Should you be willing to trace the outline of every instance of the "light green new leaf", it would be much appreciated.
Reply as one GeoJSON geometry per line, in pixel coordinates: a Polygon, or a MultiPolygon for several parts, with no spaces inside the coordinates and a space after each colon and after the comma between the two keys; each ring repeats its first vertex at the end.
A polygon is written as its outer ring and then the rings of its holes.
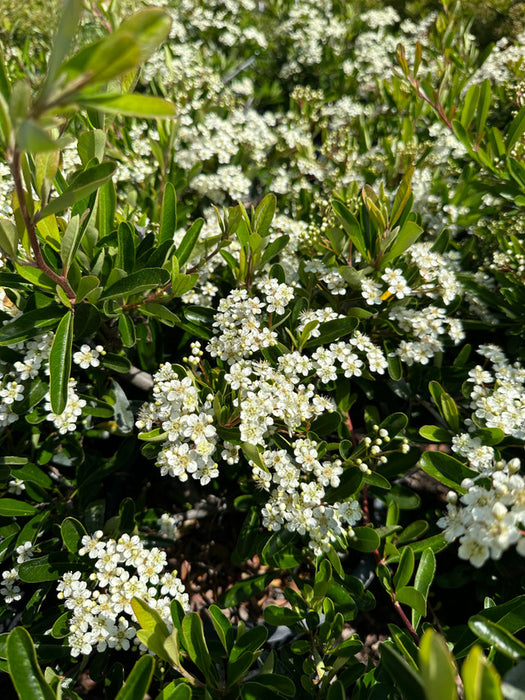
{"type": "Polygon", "coordinates": [[[147,60],[158,48],[161,43],[167,38],[171,27],[171,20],[169,16],[165,11],[154,7],[137,12],[124,20],[117,31],[127,32],[131,33],[138,44],[140,48],[140,56],[139,63],[141,64],[147,60]]]}
{"type": "Polygon", "coordinates": [[[59,324],[54,337],[49,356],[50,388],[50,396],[52,411],[56,414],[61,414],[65,409],[67,402],[68,390],[71,367],[72,346],[73,338],[73,316],[71,311],[68,311],[59,324]]]}
{"type": "Polygon", "coordinates": [[[191,659],[202,672],[208,681],[215,686],[218,684],[218,675],[210,655],[204,635],[202,621],[197,613],[188,613],[182,621],[182,629],[188,652],[191,659]]]}
{"type": "Polygon", "coordinates": [[[19,236],[17,228],[10,220],[4,219],[0,219],[0,249],[10,257],[16,259],[18,255],[18,250],[19,236]]]}
{"type": "Polygon", "coordinates": [[[53,42],[51,54],[48,64],[47,76],[41,90],[40,100],[44,98],[52,88],[53,82],[60,68],[68,53],[75,35],[84,4],[82,0],[65,0],[56,35],[53,42]]]}
{"type": "Polygon", "coordinates": [[[389,228],[392,229],[401,216],[410,197],[411,191],[411,183],[415,168],[411,166],[407,171],[401,183],[395,196],[390,215],[389,224],[389,228]]]}
{"type": "Polygon", "coordinates": [[[55,700],[55,694],[45,680],[37,661],[36,651],[30,635],[23,627],[15,627],[10,633],[7,639],[7,657],[9,673],[19,697],[22,700],[55,700]]]}
{"type": "Polygon", "coordinates": [[[211,605],[208,611],[209,615],[216,632],[226,653],[229,655],[234,643],[234,636],[232,624],[217,605],[211,605]]]}
{"type": "Polygon", "coordinates": [[[139,700],[145,696],[151,683],[155,666],[155,661],[151,656],[147,655],[140,658],[135,664],[132,670],[114,700],[139,700]]]}
{"type": "Polygon", "coordinates": [[[82,133],[79,137],[77,143],[77,150],[82,163],[84,167],[95,157],[100,164],[102,162],[104,154],[106,142],[106,133],[100,129],[93,129],[82,133]]]}
{"type": "Polygon", "coordinates": [[[104,93],[104,94],[84,96],[77,101],[79,105],[106,113],[145,118],[170,118],[175,116],[176,111],[173,103],[158,97],[139,94],[116,94],[104,93]]]}
{"type": "Polygon", "coordinates": [[[269,235],[270,228],[276,209],[276,198],[274,194],[267,194],[258,205],[255,211],[253,225],[253,231],[258,233],[262,237],[269,235]]]}
{"type": "MultiPolygon", "coordinates": [[[[503,700],[502,690],[500,686],[501,682],[499,675],[494,667],[485,657],[482,650],[478,645],[474,645],[469,653],[462,666],[461,673],[465,696],[465,700],[503,700]]],[[[512,700],[511,694],[508,698],[512,700]]]]}
{"type": "Polygon", "coordinates": [[[506,142],[507,155],[509,154],[514,146],[517,142],[525,130],[525,106],[523,106],[509,126],[506,142]]]}
{"type": "Polygon", "coordinates": [[[385,266],[398,257],[412,246],[423,233],[423,229],[414,221],[405,221],[401,228],[397,233],[388,251],[381,259],[381,267],[385,266]]]}
{"type": "Polygon", "coordinates": [[[457,700],[456,677],[456,670],[454,660],[446,645],[445,640],[430,627],[425,632],[421,640],[419,655],[421,676],[423,677],[426,700],[457,700]]]}

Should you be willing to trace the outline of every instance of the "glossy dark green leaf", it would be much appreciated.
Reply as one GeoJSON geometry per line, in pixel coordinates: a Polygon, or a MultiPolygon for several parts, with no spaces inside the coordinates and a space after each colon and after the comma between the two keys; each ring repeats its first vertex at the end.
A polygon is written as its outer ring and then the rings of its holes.
{"type": "Polygon", "coordinates": [[[19,578],[26,583],[38,583],[58,580],[64,573],[74,570],[88,570],[91,565],[87,562],[79,561],[77,557],[71,554],[63,552],[55,552],[47,555],[29,560],[19,565],[19,578]]]}
{"type": "Polygon", "coordinates": [[[35,309],[24,313],[15,319],[0,327],[0,346],[11,345],[28,340],[43,332],[52,328],[56,327],[60,319],[64,318],[64,309],[54,304],[40,309],[35,309]]]}
{"type": "Polygon", "coordinates": [[[351,333],[358,326],[358,320],[355,318],[349,317],[345,317],[340,319],[336,319],[319,324],[318,329],[320,334],[317,338],[312,338],[305,343],[305,348],[314,347],[330,343],[351,333]]]}
{"type": "Polygon", "coordinates": [[[397,569],[394,575],[393,582],[395,588],[398,589],[402,588],[407,585],[412,577],[415,564],[415,560],[413,552],[409,547],[405,547],[399,561],[397,569]]]}
{"type": "Polygon", "coordinates": [[[185,643],[190,659],[195,663],[202,672],[208,681],[214,685],[218,684],[218,676],[215,666],[212,661],[204,635],[202,621],[197,613],[188,613],[182,621],[182,627],[185,643]]]}
{"type": "Polygon", "coordinates": [[[470,629],[482,640],[486,643],[495,647],[498,651],[515,660],[525,657],[525,644],[519,640],[502,626],[480,615],[475,615],[469,619],[468,624],[470,629]]]}
{"type": "Polygon", "coordinates": [[[87,534],[85,528],[79,521],[72,517],[67,517],[62,523],[60,527],[61,531],[62,539],[68,551],[74,554],[78,553],[83,535],[84,536],[87,534]]]}
{"type": "Polygon", "coordinates": [[[461,462],[451,455],[438,451],[426,451],[422,456],[419,463],[422,469],[428,474],[432,476],[445,485],[461,493],[465,493],[465,491],[460,485],[463,479],[476,477],[477,473],[467,467],[461,462]]]}
{"type": "Polygon", "coordinates": [[[232,624],[217,605],[211,605],[208,611],[210,618],[221,643],[227,654],[229,655],[234,643],[234,634],[232,624]]]}
{"type": "Polygon", "coordinates": [[[166,241],[172,241],[177,227],[177,203],[176,190],[171,182],[167,182],[165,188],[163,196],[160,218],[160,226],[158,240],[159,245],[166,241]]]}
{"type": "Polygon", "coordinates": [[[192,253],[197,242],[204,223],[204,219],[200,218],[194,221],[184,236],[176,251],[176,255],[180,268],[189,260],[192,253]]]}
{"type": "Polygon", "coordinates": [[[71,370],[71,365],[73,334],[73,316],[72,312],[67,312],[60,322],[54,337],[49,356],[50,388],[50,394],[51,406],[54,413],[60,415],[64,410],[67,403],[69,381],[71,370]]]}
{"type": "Polygon", "coordinates": [[[376,531],[371,527],[357,527],[353,529],[354,531],[354,536],[349,539],[349,543],[352,549],[362,552],[373,552],[378,549],[380,542],[380,538],[376,531]]]}
{"type": "Polygon", "coordinates": [[[7,656],[9,673],[19,697],[25,700],[55,700],[55,694],[46,681],[38,664],[35,647],[30,635],[24,627],[15,627],[10,633],[7,639],[7,656]]]}
{"type": "Polygon", "coordinates": [[[332,202],[332,206],[344,229],[348,234],[353,245],[361,255],[364,260],[370,260],[370,255],[367,249],[363,233],[360,224],[348,208],[342,201],[333,198],[332,202]]]}
{"type": "Polygon", "coordinates": [[[135,345],[136,339],[135,327],[133,321],[129,315],[125,314],[121,314],[118,321],[118,328],[121,340],[124,347],[132,347],[135,345]]]}
{"type": "Polygon", "coordinates": [[[277,627],[281,625],[288,626],[290,627],[302,620],[303,616],[299,613],[292,610],[286,607],[274,605],[269,605],[264,609],[263,614],[264,619],[267,624],[277,627]]]}
{"type": "Polygon", "coordinates": [[[391,678],[400,691],[404,700],[426,700],[425,692],[419,675],[412,669],[401,655],[393,647],[392,643],[384,643],[380,646],[381,662],[391,678]]]}
{"type": "MultiPolygon", "coordinates": [[[[422,553],[421,558],[416,573],[414,583],[414,588],[421,593],[425,601],[427,601],[430,587],[434,579],[436,568],[436,560],[435,555],[431,548],[427,548],[422,553]]],[[[416,630],[422,617],[413,607],[412,612],[412,625],[416,630]]]]}
{"type": "Polygon", "coordinates": [[[419,434],[424,438],[431,441],[439,443],[450,443],[451,439],[451,434],[446,430],[437,426],[431,425],[424,425],[419,430],[419,434]]]}
{"type": "Polygon", "coordinates": [[[273,674],[260,674],[253,680],[248,681],[241,686],[241,696],[243,700],[268,700],[272,695],[276,694],[280,697],[294,697],[296,694],[296,689],[292,680],[285,676],[271,673],[273,674]]]}
{"type": "Polygon", "coordinates": [[[296,534],[285,530],[273,533],[262,550],[262,560],[267,564],[274,567],[282,569],[289,569],[298,565],[303,559],[300,551],[293,545],[297,540],[296,534]]]}
{"type": "Polygon", "coordinates": [[[262,592],[275,576],[276,571],[271,571],[266,573],[247,578],[237,582],[220,597],[219,604],[223,607],[231,607],[236,605],[262,593],[262,592]]]}
{"type": "Polygon", "coordinates": [[[132,273],[116,282],[110,287],[104,290],[100,298],[100,301],[120,297],[126,297],[133,294],[138,294],[151,289],[168,284],[170,277],[169,273],[165,270],[160,268],[146,268],[132,273]]]}
{"type": "Polygon", "coordinates": [[[51,636],[55,639],[62,639],[68,636],[70,631],[69,624],[70,612],[65,612],[57,619],[53,625],[51,632],[51,636]]]}

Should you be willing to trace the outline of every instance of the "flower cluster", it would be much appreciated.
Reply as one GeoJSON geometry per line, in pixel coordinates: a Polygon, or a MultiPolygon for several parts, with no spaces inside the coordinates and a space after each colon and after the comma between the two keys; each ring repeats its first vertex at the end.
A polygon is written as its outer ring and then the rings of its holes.
{"type": "Polygon", "coordinates": [[[500,459],[496,447],[483,444],[481,428],[491,428],[519,440],[525,439],[525,369],[518,363],[510,364],[501,349],[494,345],[481,345],[477,352],[491,362],[493,371],[478,365],[469,371],[470,393],[472,416],[465,421],[469,432],[456,435],[452,440],[452,450],[467,460],[474,475],[461,483],[463,491],[459,498],[455,492],[449,492],[447,512],[437,523],[443,530],[448,542],[459,538],[460,544],[458,555],[478,567],[482,566],[489,557],[497,561],[510,546],[515,545],[519,554],[525,557],[525,539],[522,532],[525,522],[525,480],[520,474],[520,460],[516,457],[507,461],[500,459]]]}
{"type": "Polygon", "coordinates": [[[327,552],[338,537],[344,534],[351,537],[353,533],[351,526],[356,524],[361,517],[358,501],[352,500],[341,503],[337,502],[329,504],[325,502],[326,487],[338,487],[343,470],[341,460],[319,458],[319,445],[311,439],[298,439],[290,443],[290,450],[265,450],[260,456],[262,467],[250,461],[255,481],[264,489],[269,492],[269,498],[262,510],[263,525],[271,531],[278,531],[282,529],[308,536],[310,548],[316,556],[327,552]]]}
{"type": "Polygon", "coordinates": [[[166,571],[167,563],[166,553],[156,548],[147,549],[137,535],[123,535],[117,540],[111,539],[104,541],[102,531],[96,531],[93,536],[84,536],[79,554],[90,558],[95,569],[87,581],[83,579],[81,571],[72,571],[65,574],[57,584],[58,598],[64,601],[65,608],[70,612],[68,641],[72,656],[91,653],[94,649],[101,652],[108,648],[129,650],[132,643],[138,646],[131,602],[134,597],[140,598],[159,613],[167,625],[171,626],[170,602],[177,599],[186,611],[189,607],[187,594],[176,571],[166,571]]]}
{"type": "Polygon", "coordinates": [[[162,474],[178,478],[182,481],[186,481],[190,475],[204,485],[218,475],[218,466],[213,457],[217,446],[217,433],[213,424],[212,395],[207,396],[203,402],[191,377],[185,376],[181,379],[171,364],[167,363],[162,365],[154,377],[153,401],[141,408],[136,425],[140,430],[151,431],[154,425],[160,424],[166,439],[162,446],[156,462],[162,474]]]}

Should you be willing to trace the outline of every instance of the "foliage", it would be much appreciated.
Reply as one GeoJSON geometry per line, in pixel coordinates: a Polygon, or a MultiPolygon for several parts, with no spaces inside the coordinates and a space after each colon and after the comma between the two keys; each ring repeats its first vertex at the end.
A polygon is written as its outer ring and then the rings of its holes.
{"type": "Polygon", "coordinates": [[[515,698],[523,687],[525,607],[523,584],[525,478],[520,457],[525,443],[524,286],[525,126],[523,41],[517,29],[515,43],[479,44],[471,30],[481,16],[449,2],[415,20],[381,4],[277,0],[232,2],[94,3],[66,0],[53,44],[45,34],[21,47],[15,15],[1,29],[8,36],[0,63],[0,315],[0,558],[2,563],[0,663],[4,682],[23,699],[80,697],[86,669],[106,698],[287,698],[515,698]],[[196,590],[199,545],[208,556],[220,545],[219,563],[200,575],[204,587],[196,590]],[[377,659],[363,646],[368,634],[383,639],[377,659]]]}

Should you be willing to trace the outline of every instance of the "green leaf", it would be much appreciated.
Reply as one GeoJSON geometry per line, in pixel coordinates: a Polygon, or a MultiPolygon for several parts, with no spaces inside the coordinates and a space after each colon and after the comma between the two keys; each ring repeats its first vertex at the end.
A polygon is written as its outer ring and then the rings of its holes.
{"type": "Polygon", "coordinates": [[[137,700],[145,696],[151,683],[155,666],[155,661],[151,656],[147,655],[139,659],[135,664],[133,668],[114,700],[137,700]]]}
{"type": "MultiPolygon", "coordinates": [[[[465,696],[465,700],[503,700],[502,687],[500,689],[501,681],[499,675],[494,667],[485,657],[480,646],[474,645],[462,665],[461,672],[465,696]]],[[[512,694],[505,694],[506,700],[513,700],[512,694]]]]}
{"type": "Polygon", "coordinates": [[[418,674],[410,667],[401,654],[400,654],[393,648],[393,644],[385,642],[380,646],[381,662],[387,672],[395,684],[401,692],[403,700],[425,700],[425,694],[422,683],[418,674]]]}
{"type": "Polygon", "coordinates": [[[55,700],[55,694],[45,680],[37,661],[36,652],[31,636],[23,627],[15,627],[10,633],[7,639],[7,657],[9,673],[19,697],[23,700],[55,700]]]}
{"type": "Polygon", "coordinates": [[[98,204],[97,217],[99,233],[100,238],[109,235],[112,231],[114,227],[114,223],[116,206],[116,191],[114,181],[108,180],[99,188],[98,195],[98,204]]]}
{"type": "Polygon", "coordinates": [[[429,627],[425,632],[421,640],[419,653],[420,669],[423,680],[427,700],[454,700],[458,698],[455,679],[457,672],[453,658],[446,645],[444,639],[429,627]]]}
{"type": "Polygon", "coordinates": [[[378,549],[380,542],[380,538],[374,528],[366,526],[353,528],[354,536],[349,539],[349,544],[351,548],[361,552],[373,552],[378,549]]]}
{"type": "Polygon", "coordinates": [[[135,252],[134,237],[135,239],[133,228],[128,222],[121,222],[117,230],[117,257],[115,262],[115,266],[129,274],[133,270],[135,263],[135,252]]]}
{"type": "Polygon", "coordinates": [[[514,146],[520,138],[522,133],[525,131],[525,106],[523,106],[511,123],[508,130],[506,141],[507,154],[509,154],[514,146]]]}
{"type": "Polygon", "coordinates": [[[296,534],[287,530],[283,530],[272,534],[262,550],[261,556],[264,563],[280,569],[290,569],[302,562],[303,558],[301,554],[293,544],[297,539],[296,534]]]}
{"type": "Polygon", "coordinates": [[[269,572],[251,577],[237,582],[219,598],[219,604],[223,607],[231,607],[250,599],[251,597],[259,595],[272,580],[275,576],[275,571],[269,571],[269,572]]]}
{"type": "Polygon", "coordinates": [[[6,253],[10,257],[14,259],[18,259],[18,251],[19,235],[16,226],[10,221],[6,219],[0,219],[0,249],[6,253]]]}
{"type": "Polygon", "coordinates": [[[448,454],[441,452],[428,450],[422,456],[419,465],[426,473],[432,476],[445,485],[463,494],[466,491],[460,485],[463,479],[476,477],[477,473],[467,467],[460,461],[448,454]]]}
{"type": "Polygon", "coordinates": [[[411,191],[411,183],[415,169],[414,167],[410,167],[405,174],[396,194],[390,215],[389,224],[390,229],[392,229],[401,216],[410,197],[411,191]]]}
{"type": "Polygon", "coordinates": [[[268,235],[270,231],[270,227],[276,210],[276,198],[274,194],[267,194],[258,205],[255,211],[253,223],[253,231],[258,233],[262,238],[268,235]]]}
{"type": "MultiPolygon", "coordinates": [[[[397,601],[410,607],[423,617],[426,615],[426,601],[422,594],[414,587],[410,586],[405,586],[405,587],[398,589],[395,593],[397,601]]],[[[404,550],[402,554],[404,554],[404,550]]]]}
{"type": "Polygon", "coordinates": [[[468,624],[469,628],[482,640],[486,643],[492,646],[505,655],[515,660],[525,657],[525,645],[502,626],[489,620],[481,615],[475,615],[469,619],[468,624]]]}
{"type": "Polygon", "coordinates": [[[197,242],[199,235],[204,223],[204,219],[200,218],[194,221],[184,236],[175,254],[179,263],[181,268],[189,259],[197,242]]]}
{"type": "Polygon", "coordinates": [[[333,198],[332,202],[332,206],[344,229],[349,236],[353,245],[361,255],[364,260],[370,260],[370,255],[367,249],[361,227],[358,221],[342,201],[333,198]]]}
{"type": "Polygon", "coordinates": [[[211,605],[208,611],[210,618],[221,643],[227,654],[229,655],[234,644],[234,634],[232,624],[217,605],[211,605]]]}
{"type": "MultiPolygon", "coordinates": [[[[79,137],[77,143],[77,150],[83,166],[85,167],[95,158],[100,164],[103,160],[106,143],[106,133],[100,129],[93,129],[83,132],[79,137]]],[[[104,235],[101,230],[100,235],[104,235]]]]}
{"type": "Polygon", "coordinates": [[[451,429],[456,433],[460,431],[460,420],[458,408],[456,403],[448,393],[443,392],[440,397],[441,412],[445,420],[451,429]]]}
{"type": "Polygon", "coordinates": [[[286,607],[274,605],[268,605],[263,611],[263,616],[266,623],[277,627],[281,625],[291,627],[303,619],[303,615],[286,607]]]}
{"type": "Polygon", "coordinates": [[[320,334],[318,337],[310,339],[305,345],[306,348],[313,347],[330,343],[354,331],[358,324],[357,318],[345,317],[344,318],[336,319],[319,324],[318,329],[320,334]]]}
{"type": "MultiPolygon", "coordinates": [[[[436,560],[435,555],[431,548],[427,548],[422,553],[419,565],[416,572],[414,583],[414,588],[420,592],[426,603],[429,591],[435,574],[436,568],[436,560]]],[[[412,611],[412,626],[417,629],[422,616],[413,608],[412,611]]]]}
{"type": "Polygon", "coordinates": [[[64,317],[63,308],[54,304],[40,309],[36,309],[24,313],[12,321],[0,327],[0,346],[11,345],[31,339],[45,331],[55,327],[60,319],[64,317]]]}
{"type": "Polygon", "coordinates": [[[78,303],[82,300],[95,289],[99,286],[100,280],[96,276],[90,275],[86,275],[81,278],[76,291],[76,303],[78,303]]]}
{"type": "Polygon", "coordinates": [[[62,639],[68,636],[70,631],[69,625],[70,611],[64,613],[54,622],[51,632],[51,636],[55,639],[62,639]]]}
{"type": "Polygon", "coordinates": [[[422,437],[428,440],[439,443],[451,443],[451,434],[446,430],[437,426],[431,425],[425,425],[420,428],[419,433],[422,437]]]}
{"type": "Polygon", "coordinates": [[[60,527],[61,531],[62,539],[68,551],[74,554],[78,553],[82,539],[87,533],[83,525],[79,521],[72,517],[67,517],[62,523],[60,527]]]}
{"type": "Polygon", "coordinates": [[[172,277],[171,294],[175,297],[180,297],[193,288],[198,281],[199,275],[197,272],[189,274],[177,274],[172,277]]]}
{"type": "Polygon", "coordinates": [[[156,287],[168,284],[170,277],[169,273],[165,270],[161,268],[146,268],[132,273],[116,282],[107,289],[104,290],[99,300],[100,301],[113,298],[121,297],[125,297],[132,294],[138,294],[156,287]]]}
{"type": "Polygon", "coordinates": [[[184,636],[186,648],[191,659],[203,673],[208,682],[215,686],[218,684],[218,677],[216,669],[212,661],[206,642],[204,635],[202,621],[197,613],[188,613],[182,621],[182,628],[184,636]]]}
{"type": "Polygon", "coordinates": [[[484,130],[490,106],[491,98],[491,85],[490,81],[487,77],[481,85],[481,89],[476,116],[476,128],[478,135],[478,142],[484,130]]]}
{"type": "Polygon", "coordinates": [[[41,94],[39,99],[43,99],[52,89],[54,80],[59,70],[69,51],[75,35],[83,8],[84,6],[82,0],[65,0],[62,11],[56,35],[54,39],[47,69],[47,74],[43,85],[41,89],[41,94]]]}
{"type": "Polygon", "coordinates": [[[26,482],[33,483],[38,485],[46,489],[52,487],[53,483],[51,478],[37,466],[31,463],[27,463],[21,466],[14,466],[12,470],[13,476],[26,482]]]}
{"type": "Polygon", "coordinates": [[[138,44],[140,49],[139,64],[143,63],[157,50],[160,45],[168,36],[171,26],[171,20],[167,12],[155,7],[151,7],[135,13],[122,22],[117,32],[131,33],[138,44]]]}
{"type": "Polygon", "coordinates": [[[133,93],[134,94],[117,94],[104,93],[97,95],[85,95],[78,100],[78,104],[84,107],[98,110],[105,113],[144,118],[170,118],[175,116],[175,105],[167,100],[158,97],[133,93]]]}
{"type": "Polygon", "coordinates": [[[119,316],[118,324],[118,328],[121,340],[124,347],[132,347],[135,345],[136,339],[135,327],[133,322],[129,315],[123,313],[123,314],[119,316]]]}
{"type": "Polygon", "coordinates": [[[26,583],[39,583],[58,580],[64,573],[74,570],[89,570],[90,566],[89,562],[79,561],[79,558],[69,553],[61,552],[54,552],[47,555],[29,560],[19,565],[19,578],[26,583]]]}
{"type": "Polygon", "coordinates": [[[73,314],[69,310],[60,322],[54,337],[49,356],[50,388],[50,396],[52,411],[56,414],[61,414],[65,409],[67,402],[70,373],[71,373],[71,364],[73,333],[73,314]]]}
{"type": "Polygon", "coordinates": [[[396,546],[404,544],[418,538],[428,530],[429,525],[426,520],[417,520],[412,522],[397,536],[396,541],[396,546]]]}
{"type": "Polygon", "coordinates": [[[397,233],[388,251],[381,259],[381,267],[383,268],[398,257],[412,246],[423,233],[423,229],[414,221],[405,221],[401,228],[397,233]]]}
{"type": "Polygon", "coordinates": [[[265,674],[261,673],[252,680],[248,681],[241,686],[241,697],[245,700],[267,700],[276,692],[279,696],[294,697],[297,691],[292,680],[285,676],[272,673],[265,674]]]}
{"type": "Polygon", "coordinates": [[[160,218],[160,226],[158,240],[159,245],[166,241],[172,241],[177,227],[177,203],[176,190],[171,182],[167,182],[164,191],[162,202],[160,218]]]}
{"type": "Polygon", "coordinates": [[[403,551],[395,574],[393,580],[394,586],[396,589],[400,589],[407,585],[411,578],[414,570],[415,562],[414,554],[410,547],[406,547],[403,551]]]}
{"type": "Polygon", "coordinates": [[[84,232],[83,231],[80,226],[80,218],[78,214],[71,218],[61,239],[60,252],[64,273],[66,275],[75,256],[84,232]]]}
{"type": "Polygon", "coordinates": [[[112,162],[104,162],[94,166],[74,176],[69,184],[62,194],[50,201],[48,205],[39,213],[41,219],[69,208],[75,203],[84,199],[90,194],[98,189],[106,182],[110,180],[116,168],[116,163],[112,162]]]}
{"type": "Polygon", "coordinates": [[[468,130],[469,127],[475,115],[480,97],[480,87],[477,85],[472,85],[468,90],[465,96],[463,107],[461,111],[460,120],[463,127],[468,130]]]}
{"type": "Polygon", "coordinates": [[[38,512],[36,507],[29,503],[10,498],[0,498],[0,515],[7,517],[24,517],[33,515],[38,512]]]}

